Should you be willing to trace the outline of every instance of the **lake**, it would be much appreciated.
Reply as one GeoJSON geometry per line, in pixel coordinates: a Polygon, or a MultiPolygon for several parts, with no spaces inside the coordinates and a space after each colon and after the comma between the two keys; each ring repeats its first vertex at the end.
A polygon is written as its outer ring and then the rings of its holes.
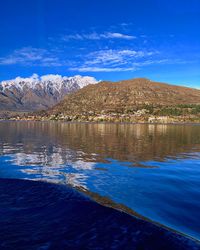
{"type": "Polygon", "coordinates": [[[123,210],[159,224],[194,238],[200,240],[200,125],[164,125],[142,124],[105,124],[50,122],[7,122],[0,122],[0,178],[24,179],[69,185],[78,189],[102,203],[105,197],[113,207],[121,206],[123,210]]]}

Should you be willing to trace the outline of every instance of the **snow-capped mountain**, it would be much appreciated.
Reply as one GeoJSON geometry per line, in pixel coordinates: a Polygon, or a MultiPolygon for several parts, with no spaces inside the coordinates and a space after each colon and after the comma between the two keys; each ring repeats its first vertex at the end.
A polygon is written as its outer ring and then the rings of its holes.
{"type": "Polygon", "coordinates": [[[34,74],[30,77],[26,78],[18,77],[14,79],[0,82],[0,110],[12,110],[31,111],[45,109],[54,105],[60,101],[66,94],[74,92],[88,85],[97,83],[97,81],[94,77],[76,75],[78,76],[69,77],[58,75],[48,74],[50,75],[44,75],[39,77],[37,74],[34,74]]]}

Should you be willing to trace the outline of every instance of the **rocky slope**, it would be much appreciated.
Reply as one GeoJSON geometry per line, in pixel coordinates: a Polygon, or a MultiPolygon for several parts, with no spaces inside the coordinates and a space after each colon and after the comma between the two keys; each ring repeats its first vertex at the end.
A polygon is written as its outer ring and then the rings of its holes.
{"type": "Polygon", "coordinates": [[[89,84],[94,84],[98,82],[92,77],[84,77],[80,76],[68,77],[63,77],[59,75],[45,75],[40,77],[35,74],[29,78],[25,78],[17,77],[16,79],[5,81],[0,82],[0,111],[31,111],[45,109],[54,105],[60,101],[66,94],[74,92],[85,86],[89,84]]]}
{"type": "Polygon", "coordinates": [[[128,80],[117,82],[101,82],[97,84],[88,86],[74,93],[67,96],[56,106],[49,110],[49,114],[79,115],[80,114],[88,115],[99,114],[122,113],[121,114],[138,112],[138,110],[153,107],[161,107],[181,105],[196,105],[200,104],[200,90],[184,87],[155,82],[144,78],[138,78],[136,79],[128,80]]]}

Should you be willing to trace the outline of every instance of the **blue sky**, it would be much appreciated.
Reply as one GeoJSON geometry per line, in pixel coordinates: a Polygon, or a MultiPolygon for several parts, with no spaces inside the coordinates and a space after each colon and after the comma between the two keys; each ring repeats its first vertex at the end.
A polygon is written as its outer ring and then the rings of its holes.
{"type": "Polygon", "coordinates": [[[19,76],[26,77],[36,73],[40,75],[52,73],[68,76],[79,74],[93,76],[100,80],[116,80],[140,77],[146,77],[154,80],[196,87],[200,87],[200,0],[194,0],[87,0],[7,0],[0,2],[0,80],[10,79],[19,76]]]}

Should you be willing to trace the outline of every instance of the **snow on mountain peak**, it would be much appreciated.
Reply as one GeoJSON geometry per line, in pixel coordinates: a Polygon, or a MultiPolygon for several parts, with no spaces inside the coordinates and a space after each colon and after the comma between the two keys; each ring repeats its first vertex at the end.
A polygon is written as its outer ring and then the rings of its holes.
{"type": "Polygon", "coordinates": [[[69,87],[69,89],[77,89],[82,88],[89,84],[94,84],[98,82],[94,77],[84,76],[77,75],[72,77],[63,76],[56,74],[49,74],[40,76],[36,74],[33,74],[32,76],[25,78],[21,77],[17,77],[14,79],[3,81],[0,84],[0,90],[2,91],[16,89],[19,91],[24,91],[25,87],[27,89],[36,89],[39,87],[42,89],[51,89],[52,92],[56,92],[55,91],[59,92],[65,89],[65,93],[69,87]]]}
{"type": "Polygon", "coordinates": [[[62,75],[55,74],[57,75],[51,74],[47,74],[49,75],[44,75],[40,77],[40,78],[42,82],[46,81],[50,81],[55,82],[62,81],[64,77],[60,76],[62,75]]]}

